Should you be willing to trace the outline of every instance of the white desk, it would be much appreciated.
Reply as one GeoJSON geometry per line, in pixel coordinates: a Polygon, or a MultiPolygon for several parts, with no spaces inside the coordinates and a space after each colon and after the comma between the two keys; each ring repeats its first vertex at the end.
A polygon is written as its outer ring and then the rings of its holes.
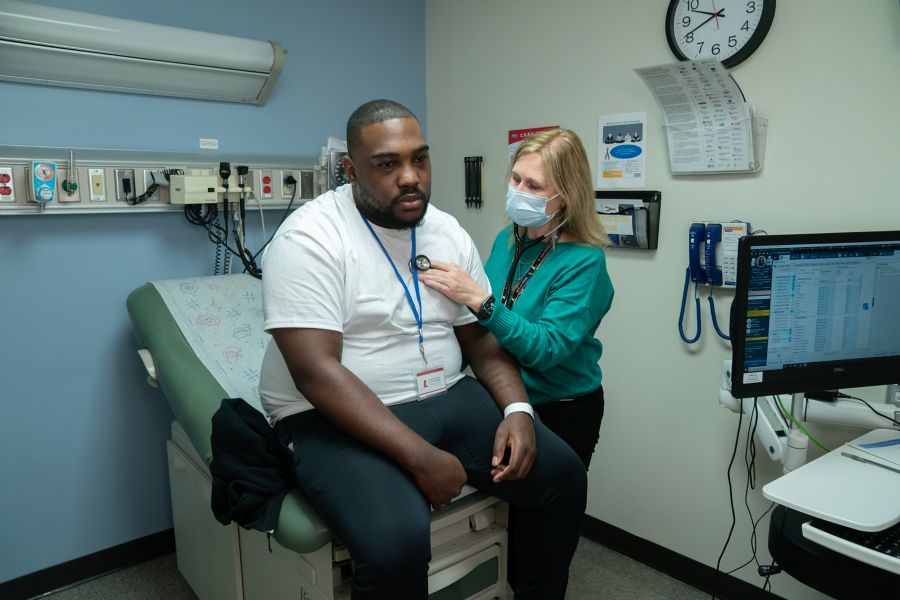
{"type": "MultiPolygon", "coordinates": [[[[766,498],[803,513],[862,531],[879,531],[900,522],[900,474],[878,466],[863,463],[841,455],[841,451],[848,451],[848,446],[844,445],[823,456],[764,486],[762,491],[766,498]]],[[[896,430],[876,429],[852,441],[856,443],[876,442],[899,434],[896,430]]]]}

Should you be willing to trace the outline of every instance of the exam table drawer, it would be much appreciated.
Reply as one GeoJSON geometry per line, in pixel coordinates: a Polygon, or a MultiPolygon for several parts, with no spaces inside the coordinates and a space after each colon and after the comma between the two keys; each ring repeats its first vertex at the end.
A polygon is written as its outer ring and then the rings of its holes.
{"type": "Polygon", "coordinates": [[[472,531],[459,538],[434,547],[432,559],[429,565],[429,576],[428,580],[429,600],[478,600],[505,597],[506,583],[506,565],[504,560],[507,535],[506,531],[495,526],[479,531],[472,531]]]}
{"type": "MultiPolygon", "coordinates": [[[[349,578],[351,574],[349,560],[332,562],[335,553],[329,550],[330,546],[313,553],[300,555],[273,543],[271,554],[264,534],[241,529],[239,533],[242,553],[243,591],[247,599],[263,598],[269,600],[350,600],[349,578]]],[[[506,583],[505,560],[506,530],[495,526],[476,532],[472,531],[434,548],[429,570],[429,600],[485,600],[505,597],[506,583]]]]}
{"type": "Polygon", "coordinates": [[[240,583],[240,549],[237,525],[224,526],[215,519],[210,508],[211,480],[177,444],[168,439],[167,446],[169,474],[178,568],[199,599],[210,598],[226,600],[243,600],[240,583]]]}

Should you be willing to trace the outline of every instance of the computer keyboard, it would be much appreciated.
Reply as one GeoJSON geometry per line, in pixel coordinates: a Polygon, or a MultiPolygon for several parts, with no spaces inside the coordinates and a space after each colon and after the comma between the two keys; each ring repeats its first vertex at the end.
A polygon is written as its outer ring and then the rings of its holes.
{"type": "Polygon", "coordinates": [[[873,532],[864,532],[815,518],[802,524],[802,533],[805,538],[836,552],[885,570],[900,575],[900,522],[884,530],[873,532]]]}

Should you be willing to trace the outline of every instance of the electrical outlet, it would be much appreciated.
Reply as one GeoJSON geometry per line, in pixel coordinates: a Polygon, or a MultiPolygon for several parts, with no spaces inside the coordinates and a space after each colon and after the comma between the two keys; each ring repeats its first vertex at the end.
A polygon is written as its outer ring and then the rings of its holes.
{"type": "Polygon", "coordinates": [[[280,171],[281,197],[284,200],[289,201],[293,198],[295,200],[299,199],[300,196],[298,186],[300,183],[300,171],[291,170],[280,171]],[[292,184],[285,181],[288,176],[292,177],[295,183],[292,184]]]}
{"type": "Polygon", "coordinates": [[[135,178],[134,169],[115,169],[116,201],[125,201],[129,199],[134,199],[136,195],[135,178]]]}
{"type": "Polygon", "coordinates": [[[15,192],[15,187],[13,179],[13,171],[11,167],[0,167],[0,202],[7,203],[15,203],[16,199],[15,192]]]}
{"type": "Polygon", "coordinates": [[[89,199],[93,202],[106,202],[107,198],[106,192],[105,173],[104,169],[100,168],[92,168],[88,170],[89,178],[90,192],[89,199]]]}
{"type": "Polygon", "coordinates": [[[273,171],[269,170],[262,170],[257,172],[258,181],[258,185],[255,186],[255,191],[259,200],[272,200],[274,197],[273,188],[274,190],[273,171]]]}
{"type": "Polygon", "coordinates": [[[74,178],[70,178],[68,168],[59,168],[57,179],[58,187],[57,198],[60,203],[76,203],[81,202],[81,196],[77,166],[74,170],[74,178]]]}

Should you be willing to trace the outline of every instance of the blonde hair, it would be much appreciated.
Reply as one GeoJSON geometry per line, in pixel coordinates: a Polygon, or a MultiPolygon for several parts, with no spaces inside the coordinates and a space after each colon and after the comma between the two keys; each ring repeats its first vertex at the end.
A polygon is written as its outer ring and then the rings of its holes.
{"type": "Polygon", "coordinates": [[[556,219],[565,220],[562,230],[570,235],[575,241],[595,246],[602,247],[609,245],[609,239],[597,214],[589,162],[584,146],[576,133],[566,129],[555,129],[538,133],[526,139],[517,149],[510,163],[510,173],[519,158],[527,154],[540,154],[550,183],[566,201],[566,205],[559,212],[556,219]]]}

